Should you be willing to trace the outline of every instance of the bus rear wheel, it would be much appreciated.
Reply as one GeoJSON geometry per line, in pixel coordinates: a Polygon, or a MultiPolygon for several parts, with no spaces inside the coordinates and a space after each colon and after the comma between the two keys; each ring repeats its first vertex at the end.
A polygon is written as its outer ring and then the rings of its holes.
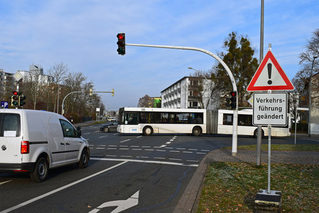
{"type": "Polygon", "coordinates": [[[150,136],[153,132],[153,131],[152,127],[148,126],[146,127],[144,127],[143,131],[143,135],[148,136],[150,136]]]}
{"type": "Polygon", "coordinates": [[[199,127],[194,127],[192,131],[192,135],[194,136],[198,136],[201,135],[202,131],[203,130],[199,127]]]}

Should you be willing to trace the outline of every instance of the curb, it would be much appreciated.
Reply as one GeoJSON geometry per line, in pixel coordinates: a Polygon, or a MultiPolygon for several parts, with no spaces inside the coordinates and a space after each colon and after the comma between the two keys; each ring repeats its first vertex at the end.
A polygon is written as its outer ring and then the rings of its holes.
{"type": "Polygon", "coordinates": [[[186,188],[182,196],[179,200],[178,203],[173,212],[176,213],[190,213],[194,211],[195,204],[197,203],[196,201],[199,196],[200,191],[202,183],[203,180],[205,175],[208,163],[207,162],[208,157],[208,153],[202,160],[199,166],[196,170],[186,188]]]}

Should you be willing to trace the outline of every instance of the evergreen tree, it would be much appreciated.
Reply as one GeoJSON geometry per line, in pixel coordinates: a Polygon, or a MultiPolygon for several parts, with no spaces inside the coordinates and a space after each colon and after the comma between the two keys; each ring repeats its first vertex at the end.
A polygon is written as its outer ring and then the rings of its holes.
{"type": "MultiPolygon", "coordinates": [[[[230,69],[235,79],[237,87],[238,92],[238,96],[239,106],[248,106],[247,101],[250,95],[250,94],[246,92],[246,89],[258,67],[258,61],[254,56],[254,51],[251,46],[250,42],[247,37],[241,36],[240,35],[238,39],[236,32],[231,32],[228,36],[224,43],[224,47],[226,51],[220,54],[220,56],[230,69]]],[[[226,95],[230,93],[233,89],[231,82],[228,76],[226,71],[220,63],[217,66],[213,68],[212,79],[218,89],[219,87],[219,93],[226,95]]],[[[225,101],[221,101],[222,107],[224,107],[225,101]]]]}

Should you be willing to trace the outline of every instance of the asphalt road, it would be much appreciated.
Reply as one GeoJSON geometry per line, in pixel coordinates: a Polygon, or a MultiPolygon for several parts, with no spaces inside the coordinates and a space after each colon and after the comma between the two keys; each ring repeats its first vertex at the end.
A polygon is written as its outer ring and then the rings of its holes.
{"type": "MultiPolygon", "coordinates": [[[[215,149],[226,146],[231,146],[231,136],[206,136],[196,137],[185,135],[159,135],[152,136],[130,135],[120,135],[116,133],[105,133],[99,132],[99,125],[82,128],[82,135],[89,140],[91,152],[91,158],[88,168],[78,170],[74,165],[50,170],[48,179],[41,183],[33,183],[26,174],[12,174],[0,173],[0,212],[92,212],[161,212],[165,213],[172,212],[194,172],[205,155],[215,149]]],[[[256,143],[256,139],[248,137],[239,137],[238,145],[256,143]]],[[[292,138],[273,138],[274,143],[292,143],[292,138]]]]}

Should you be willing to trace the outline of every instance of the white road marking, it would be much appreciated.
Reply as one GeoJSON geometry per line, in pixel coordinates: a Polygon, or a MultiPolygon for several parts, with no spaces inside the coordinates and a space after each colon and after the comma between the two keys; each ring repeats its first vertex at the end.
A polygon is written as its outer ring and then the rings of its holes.
{"type": "Polygon", "coordinates": [[[131,140],[132,139],[126,139],[122,141],[119,142],[122,143],[127,142],[131,140]]]}
{"type": "Polygon", "coordinates": [[[128,158],[132,158],[133,156],[126,155],[122,155],[119,157],[128,158]]]}
{"type": "MultiPolygon", "coordinates": [[[[198,164],[187,164],[174,162],[164,161],[156,161],[148,160],[130,159],[122,159],[112,158],[89,158],[93,160],[110,161],[120,161],[129,162],[146,163],[157,164],[170,165],[183,166],[194,167],[198,167],[198,164]]],[[[181,159],[176,159],[179,160],[181,159]]],[[[175,158],[174,160],[176,160],[175,158]]]]}
{"type": "Polygon", "coordinates": [[[100,147],[96,147],[96,150],[104,150],[106,148],[100,147]]]}
{"type": "Polygon", "coordinates": [[[198,163],[200,161],[196,160],[185,160],[189,162],[194,162],[198,163]]]}
{"type": "Polygon", "coordinates": [[[107,150],[117,150],[117,148],[107,148],[107,150]]]}
{"type": "Polygon", "coordinates": [[[86,177],[71,183],[51,191],[44,194],[31,199],[17,205],[1,211],[1,213],[7,213],[11,211],[13,211],[20,208],[44,198],[61,191],[75,185],[87,180],[101,174],[111,170],[124,164],[128,162],[129,161],[123,161],[113,166],[98,172],[86,177]]]}
{"type": "Polygon", "coordinates": [[[175,150],[171,150],[168,152],[179,153],[180,151],[175,150]]]}
{"type": "Polygon", "coordinates": [[[142,148],[150,148],[152,146],[142,146],[142,148]]]}
{"type": "Polygon", "coordinates": [[[144,136],[138,136],[135,138],[140,138],[144,136]]]}
{"type": "Polygon", "coordinates": [[[112,136],[119,135],[119,133],[114,133],[116,134],[112,134],[114,135],[112,136]]]}
{"type": "Polygon", "coordinates": [[[209,152],[211,150],[200,150],[204,152],[209,152]]]}
{"type": "Polygon", "coordinates": [[[117,145],[107,145],[110,147],[117,147],[117,145]]]}
{"type": "Polygon", "coordinates": [[[199,149],[188,149],[192,151],[197,151],[199,149]]]}
{"type": "Polygon", "coordinates": [[[7,180],[9,181],[0,182],[0,186],[1,185],[11,182],[13,180],[7,180]]]}
{"type": "Polygon", "coordinates": [[[119,148],[119,150],[129,150],[129,148],[119,148]]]}
{"type": "Polygon", "coordinates": [[[167,158],[161,157],[154,157],[154,159],[166,160],[165,159],[167,158]]]}
{"type": "Polygon", "coordinates": [[[167,158],[170,160],[177,161],[182,161],[182,159],[171,158],[167,158]]]}
{"type": "Polygon", "coordinates": [[[110,213],[118,213],[133,207],[137,205],[138,205],[139,189],[137,192],[132,195],[132,196],[125,200],[121,200],[109,201],[102,204],[96,208],[90,211],[89,213],[96,213],[100,211],[100,209],[107,208],[105,207],[118,206],[110,213]]]}
{"type": "Polygon", "coordinates": [[[166,150],[161,150],[157,149],[156,151],[161,152],[166,152],[166,150]]]}
{"type": "Polygon", "coordinates": [[[127,145],[120,145],[120,147],[130,147],[127,145]]]}
{"type": "Polygon", "coordinates": [[[166,147],[166,145],[161,145],[160,148],[162,148],[166,147]]]}
{"type": "Polygon", "coordinates": [[[141,146],[137,146],[133,145],[129,147],[132,147],[137,148],[141,146]]]}
{"type": "Polygon", "coordinates": [[[139,148],[134,148],[131,150],[137,151],[141,151],[143,149],[139,148]]]}
{"type": "Polygon", "coordinates": [[[145,149],[145,151],[154,151],[154,149],[145,149]]]}
{"type": "Polygon", "coordinates": [[[196,152],[196,154],[201,154],[205,155],[207,153],[200,152],[196,152]]]}
{"type": "Polygon", "coordinates": [[[183,151],[183,153],[187,153],[190,154],[194,152],[189,151],[183,151]]]}
{"type": "Polygon", "coordinates": [[[186,150],[186,148],[175,148],[178,150],[186,150]]]}

